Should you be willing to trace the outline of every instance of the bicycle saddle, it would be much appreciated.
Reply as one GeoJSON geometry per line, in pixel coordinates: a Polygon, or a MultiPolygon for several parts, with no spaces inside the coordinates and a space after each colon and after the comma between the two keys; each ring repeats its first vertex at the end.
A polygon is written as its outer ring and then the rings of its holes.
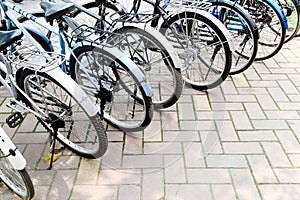
{"type": "Polygon", "coordinates": [[[59,18],[75,9],[75,7],[73,3],[69,3],[59,2],[58,3],[54,2],[41,2],[40,5],[42,9],[43,9],[45,13],[45,17],[47,21],[51,21],[55,19],[59,18]]]}
{"type": "Polygon", "coordinates": [[[22,30],[14,30],[12,31],[0,31],[0,51],[2,51],[6,49],[9,45],[18,40],[22,38],[23,34],[21,31],[22,30]]]}

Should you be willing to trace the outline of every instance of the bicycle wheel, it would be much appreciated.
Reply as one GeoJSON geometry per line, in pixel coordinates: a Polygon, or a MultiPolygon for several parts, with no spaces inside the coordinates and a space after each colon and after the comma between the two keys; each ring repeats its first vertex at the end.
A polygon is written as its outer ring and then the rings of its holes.
{"type": "Polygon", "coordinates": [[[259,43],[257,55],[255,60],[259,61],[260,60],[264,60],[270,58],[279,52],[282,47],[284,43],[286,32],[285,26],[280,14],[281,10],[276,8],[270,1],[262,0],[257,0],[253,1],[247,1],[243,7],[247,10],[252,17],[258,28],[259,32],[259,39],[258,43],[259,43]]]}
{"type": "MultiPolygon", "coordinates": [[[[32,182],[26,170],[27,169],[19,170],[14,169],[8,158],[1,158],[0,161],[0,177],[5,184],[15,193],[20,197],[23,199],[32,199],[34,195],[34,187],[32,182]]],[[[4,154],[0,148],[0,157],[4,157],[4,154]]]]}
{"type": "Polygon", "coordinates": [[[140,81],[136,76],[120,58],[118,58],[111,53],[101,48],[90,46],[83,46],[77,49],[73,52],[76,58],[76,59],[72,56],[70,60],[70,68],[71,76],[78,84],[82,86],[91,98],[100,104],[101,102],[101,97],[99,93],[102,88],[110,92],[112,97],[110,101],[106,102],[104,113],[104,119],[114,126],[126,132],[139,131],[144,129],[150,124],[153,114],[152,99],[142,87],[140,81]],[[78,60],[81,64],[81,67],[78,62],[78,60]]]}
{"type": "Polygon", "coordinates": [[[254,22],[249,14],[239,5],[229,1],[216,0],[207,0],[211,5],[209,9],[209,12],[219,19],[225,26],[230,33],[233,39],[234,45],[236,48],[232,53],[232,64],[230,72],[231,75],[240,73],[244,71],[250,67],[254,60],[257,53],[258,45],[258,30],[254,22]]]}
{"type": "MultiPolygon", "coordinates": [[[[45,73],[40,73],[29,69],[25,69],[17,72],[17,84],[36,104],[41,109],[49,116],[47,120],[38,119],[49,131],[52,124],[57,123],[55,122],[64,123],[63,127],[58,129],[57,139],[65,146],[78,155],[88,158],[97,158],[102,156],[106,152],[108,143],[106,134],[101,122],[99,114],[92,116],[88,115],[88,109],[86,104],[84,105],[80,102],[84,100],[82,98],[79,102],[73,95],[77,91],[70,92],[61,84],[45,73]],[[52,119],[54,115],[56,118],[52,119]]],[[[21,95],[22,100],[30,106],[29,102],[25,97],[21,95]]]]}
{"type": "Polygon", "coordinates": [[[299,30],[300,26],[300,10],[298,1],[292,0],[277,0],[278,5],[280,6],[284,13],[287,19],[288,25],[288,29],[286,30],[286,34],[285,43],[290,41],[296,34],[299,30]]]}
{"type": "Polygon", "coordinates": [[[152,103],[153,101],[154,108],[159,109],[167,108],[171,106],[177,102],[182,92],[183,86],[183,81],[181,73],[180,68],[176,68],[175,63],[179,64],[173,61],[173,57],[178,55],[172,55],[169,51],[172,47],[168,50],[165,44],[169,42],[167,41],[162,41],[163,37],[159,32],[154,35],[156,30],[152,28],[148,28],[144,30],[140,28],[131,26],[124,26],[121,28],[116,30],[115,33],[121,34],[122,41],[116,40],[117,46],[122,47],[119,49],[128,54],[131,59],[141,68],[146,75],[147,81],[151,86],[153,90],[152,103]],[[161,42],[166,42],[164,44],[161,42]]]}
{"type": "Polygon", "coordinates": [[[185,83],[195,89],[201,90],[205,90],[213,88],[221,84],[227,77],[230,71],[232,58],[230,47],[225,36],[215,23],[208,18],[196,13],[187,11],[176,14],[164,21],[160,29],[160,30],[174,46],[178,53],[183,65],[182,72],[185,83]]]}

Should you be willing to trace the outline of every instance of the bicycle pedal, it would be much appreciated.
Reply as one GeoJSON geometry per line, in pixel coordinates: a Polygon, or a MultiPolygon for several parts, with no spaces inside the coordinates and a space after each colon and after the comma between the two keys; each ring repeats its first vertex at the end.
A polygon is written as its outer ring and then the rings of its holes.
{"type": "Polygon", "coordinates": [[[22,114],[20,112],[16,112],[12,114],[6,119],[6,122],[10,128],[14,128],[23,122],[24,118],[22,114]]]}

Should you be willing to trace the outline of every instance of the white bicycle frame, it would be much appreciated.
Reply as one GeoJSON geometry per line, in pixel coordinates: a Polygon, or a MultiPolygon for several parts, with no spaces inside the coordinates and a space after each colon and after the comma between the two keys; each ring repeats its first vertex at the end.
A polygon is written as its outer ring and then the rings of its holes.
{"type": "MultiPolygon", "coordinates": [[[[23,170],[26,166],[26,161],[22,154],[20,152],[9,137],[7,135],[0,125],[0,148],[4,155],[5,157],[6,155],[12,165],[13,168],[17,170],[23,170]]],[[[1,163],[1,159],[0,157],[0,161],[1,163]]]]}

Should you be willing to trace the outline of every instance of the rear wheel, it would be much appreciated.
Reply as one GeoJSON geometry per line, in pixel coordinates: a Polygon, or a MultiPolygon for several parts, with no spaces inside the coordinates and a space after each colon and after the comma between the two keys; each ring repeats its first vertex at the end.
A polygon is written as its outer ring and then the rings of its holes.
{"type": "Polygon", "coordinates": [[[252,17],[258,28],[259,33],[258,50],[255,60],[259,61],[260,60],[264,60],[270,58],[279,52],[282,47],[283,46],[286,34],[286,30],[284,26],[284,23],[279,12],[282,10],[277,10],[270,2],[262,0],[256,0],[254,1],[247,1],[243,7],[247,10],[252,17]]]}
{"type": "Polygon", "coordinates": [[[111,96],[110,100],[106,102],[104,112],[104,119],[114,126],[126,132],[139,131],[145,129],[150,124],[153,114],[152,99],[146,93],[138,79],[132,71],[119,59],[107,51],[103,49],[91,46],[84,46],[76,49],[74,52],[76,59],[72,56],[70,60],[70,69],[72,78],[80,85],[81,85],[91,98],[100,105],[102,96],[101,95],[102,90],[108,91],[111,96]]]}
{"type": "MultiPolygon", "coordinates": [[[[108,142],[106,134],[101,122],[98,112],[95,116],[89,116],[86,108],[72,96],[72,94],[55,80],[46,74],[33,71],[29,69],[25,69],[20,73],[18,73],[18,85],[38,106],[42,110],[47,114],[49,119],[45,120],[39,119],[42,124],[48,129],[50,130],[51,124],[53,124],[57,121],[63,123],[63,127],[58,129],[57,139],[65,146],[78,155],[88,158],[97,158],[102,156],[106,151],[108,142]],[[50,119],[50,116],[56,116],[56,119],[50,119]]],[[[21,96],[26,103],[31,105],[25,97],[21,96]]]]}
{"type": "Polygon", "coordinates": [[[229,74],[232,62],[231,51],[227,39],[215,23],[209,19],[199,14],[191,12],[183,12],[173,16],[163,23],[160,30],[173,45],[182,61],[183,68],[182,69],[182,73],[185,83],[195,89],[202,90],[210,89],[218,86],[226,79],[229,74]]]}
{"type": "MultiPolygon", "coordinates": [[[[175,104],[181,95],[183,87],[183,81],[179,66],[174,66],[176,64],[172,58],[172,56],[159,39],[160,38],[156,38],[148,32],[142,29],[128,26],[128,27],[125,26],[114,32],[121,35],[120,37],[124,39],[123,41],[116,41],[118,42],[117,46],[124,48],[120,50],[125,51],[134,62],[142,69],[145,74],[147,78],[147,82],[151,85],[153,92],[152,100],[153,102],[154,108],[159,109],[167,108],[175,104]]],[[[157,31],[152,29],[150,30],[157,31]]]]}

